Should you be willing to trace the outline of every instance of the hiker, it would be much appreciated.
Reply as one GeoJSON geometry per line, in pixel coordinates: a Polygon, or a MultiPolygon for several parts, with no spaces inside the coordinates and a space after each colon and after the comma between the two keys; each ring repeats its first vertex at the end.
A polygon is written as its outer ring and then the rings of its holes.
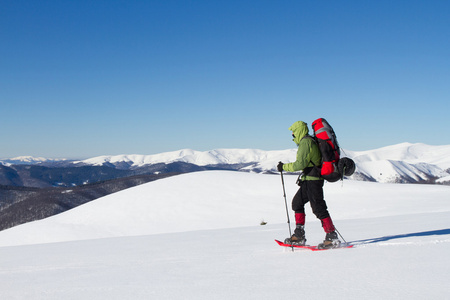
{"type": "Polygon", "coordinates": [[[316,217],[321,220],[323,228],[326,234],[325,239],[318,247],[324,249],[339,247],[340,243],[324,199],[323,192],[324,179],[320,176],[320,168],[322,157],[318,145],[314,138],[308,134],[309,132],[307,124],[302,121],[297,121],[288,129],[292,132],[293,140],[298,146],[296,161],[292,163],[285,163],[279,162],[277,168],[279,172],[285,171],[289,172],[304,171],[297,182],[300,187],[298,191],[293,198],[292,203],[292,208],[295,213],[296,228],[293,235],[285,240],[285,244],[290,244],[305,245],[306,241],[304,228],[305,224],[305,211],[304,207],[306,203],[310,202],[312,210],[316,217]]]}

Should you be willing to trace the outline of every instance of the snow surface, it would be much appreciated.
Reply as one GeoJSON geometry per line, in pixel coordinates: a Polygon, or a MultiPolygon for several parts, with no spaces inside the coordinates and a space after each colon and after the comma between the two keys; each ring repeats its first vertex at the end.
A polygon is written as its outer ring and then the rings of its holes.
{"type": "MultiPolygon", "coordinates": [[[[0,299],[283,299],[294,298],[317,299],[327,297],[335,299],[445,299],[448,295],[448,282],[450,278],[450,187],[435,185],[406,185],[348,181],[325,184],[325,197],[336,226],[345,239],[355,245],[355,248],[315,252],[280,247],[273,240],[288,237],[285,208],[280,176],[234,172],[212,171],[185,174],[156,181],[112,194],[50,218],[22,225],[0,232],[0,299]],[[258,225],[263,220],[269,223],[264,226],[258,225]]],[[[315,244],[320,243],[324,235],[319,223],[308,207],[306,228],[308,243],[315,244]]],[[[296,176],[286,176],[285,181],[289,204],[297,188],[295,184],[296,176]]]]}

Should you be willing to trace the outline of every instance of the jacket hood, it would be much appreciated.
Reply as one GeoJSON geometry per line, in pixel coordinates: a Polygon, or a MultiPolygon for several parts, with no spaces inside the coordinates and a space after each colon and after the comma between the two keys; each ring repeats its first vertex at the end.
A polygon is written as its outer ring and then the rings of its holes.
{"type": "Polygon", "coordinates": [[[301,139],[309,133],[309,131],[308,127],[306,123],[302,121],[297,121],[289,127],[289,130],[293,132],[294,136],[293,142],[294,141],[298,146],[299,144],[301,139]]]}

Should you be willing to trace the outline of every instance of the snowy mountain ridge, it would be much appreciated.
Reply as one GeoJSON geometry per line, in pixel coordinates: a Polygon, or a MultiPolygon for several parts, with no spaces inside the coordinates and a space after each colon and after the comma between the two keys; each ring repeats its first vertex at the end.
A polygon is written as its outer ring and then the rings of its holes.
{"type": "MultiPolygon", "coordinates": [[[[355,161],[357,168],[351,179],[384,182],[450,182],[450,145],[435,146],[418,143],[402,143],[367,151],[354,151],[343,149],[341,155],[350,157],[355,161]]],[[[276,166],[279,161],[286,162],[295,161],[297,149],[277,150],[268,151],[256,149],[220,149],[205,151],[198,151],[190,149],[181,150],[150,155],[105,155],[77,161],[65,161],[63,163],[78,166],[109,166],[119,169],[135,169],[156,164],[185,163],[200,166],[236,165],[235,170],[260,173],[271,173],[276,172],[276,166]]],[[[20,157],[12,159],[0,161],[4,164],[36,164],[51,165],[59,160],[49,160],[42,158],[20,157]]]]}
{"type": "Polygon", "coordinates": [[[31,164],[39,164],[43,163],[60,162],[67,161],[67,159],[54,159],[41,157],[25,156],[20,156],[18,157],[17,157],[5,159],[0,160],[0,164],[7,165],[24,164],[22,165],[31,164]]]}
{"type": "Polygon", "coordinates": [[[201,166],[224,164],[242,164],[269,161],[274,161],[285,160],[289,157],[294,156],[295,158],[296,149],[292,149],[275,151],[267,151],[255,149],[220,149],[205,151],[198,151],[190,149],[184,149],[180,150],[151,155],[128,155],[100,156],[80,161],[74,163],[79,163],[91,165],[102,165],[106,163],[115,164],[122,163],[126,163],[133,167],[140,167],[151,164],[162,163],[182,162],[189,163],[201,166]]]}
{"type": "MultiPolygon", "coordinates": [[[[395,145],[367,151],[353,151],[342,149],[342,156],[353,158],[357,166],[357,171],[352,179],[384,182],[418,182],[436,179],[443,181],[448,181],[450,166],[450,146],[433,146],[420,143],[402,143],[395,145]]],[[[227,164],[248,164],[238,170],[267,173],[276,172],[276,166],[279,161],[290,162],[295,161],[297,149],[293,149],[273,151],[267,151],[255,149],[220,149],[208,151],[197,151],[189,149],[182,150],[152,155],[130,155],[102,156],[80,161],[79,164],[98,165],[110,164],[117,165],[125,163],[132,168],[142,167],[149,164],[179,162],[189,163],[201,166],[227,164]]]]}
{"type": "Polygon", "coordinates": [[[445,182],[450,180],[450,146],[432,146],[420,143],[413,144],[411,143],[404,143],[368,151],[345,151],[346,155],[354,160],[357,166],[358,174],[355,176],[366,176],[370,181],[385,182],[418,182],[436,179],[437,182],[445,182]]]}

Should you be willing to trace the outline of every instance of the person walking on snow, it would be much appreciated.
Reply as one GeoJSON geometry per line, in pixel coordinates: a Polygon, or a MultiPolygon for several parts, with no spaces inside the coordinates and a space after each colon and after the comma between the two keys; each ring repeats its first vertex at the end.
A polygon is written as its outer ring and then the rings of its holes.
{"type": "Polygon", "coordinates": [[[298,181],[299,189],[293,198],[292,203],[292,208],[295,213],[296,228],[293,235],[285,240],[285,244],[290,244],[305,245],[306,241],[304,228],[305,224],[305,211],[304,207],[306,203],[310,202],[312,210],[316,217],[321,220],[322,226],[326,234],[324,242],[318,246],[322,249],[339,247],[340,243],[327,207],[323,194],[324,179],[320,175],[320,168],[315,166],[321,166],[321,153],[317,144],[313,137],[310,136],[307,124],[302,121],[297,121],[288,129],[292,132],[293,140],[298,146],[296,161],[292,163],[285,163],[279,162],[277,168],[279,172],[285,171],[289,172],[304,171],[301,177],[298,181]]]}

